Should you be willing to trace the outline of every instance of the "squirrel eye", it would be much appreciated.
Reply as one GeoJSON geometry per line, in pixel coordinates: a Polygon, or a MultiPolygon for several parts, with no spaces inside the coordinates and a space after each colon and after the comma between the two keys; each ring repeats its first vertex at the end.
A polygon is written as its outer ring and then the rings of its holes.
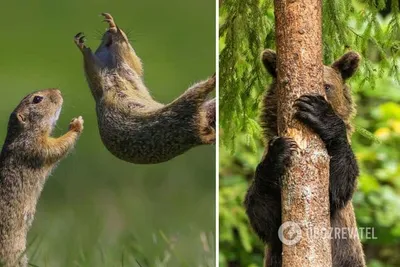
{"type": "Polygon", "coordinates": [[[43,99],[43,97],[41,96],[35,96],[33,99],[32,103],[36,104],[41,102],[43,99]]]}
{"type": "Polygon", "coordinates": [[[327,84],[325,84],[324,87],[325,91],[327,91],[331,90],[331,85],[327,84]]]}

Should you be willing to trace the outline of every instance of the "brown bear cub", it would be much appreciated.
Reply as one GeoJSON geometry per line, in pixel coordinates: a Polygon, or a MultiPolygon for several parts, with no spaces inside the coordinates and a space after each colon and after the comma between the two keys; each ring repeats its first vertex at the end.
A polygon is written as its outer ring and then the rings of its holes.
{"type": "MultiPolygon", "coordinates": [[[[330,157],[330,202],[331,228],[337,228],[356,229],[356,221],[351,199],[356,186],[356,182],[359,172],[357,162],[349,142],[353,130],[350,123],[354,110],[350,89],[344,82],[353,75],[358,68],[360,57],[356,52],[348,52],[330,66],[324,66],[324,86],[327,99],[321,95],[303,95],[295,103],[296,112],[294,117],[309,127],[322,139],[330,157]]],[[[273,83],[264,98],[261,118],[265,139],[270,140],[267,149],[267,153],[257,167],[254,180],[247,193],[245,201],[246,211],[252,226],[260,238],[268,245],[268,249],[265,261],[265,266],[272,267],[282,267],[282,244],[278,236],[278,230],[281,224],[281,180],[285,170],[288,166],[293,149],[293,142],[290,138],[278,137],[277,124],[276,74],[276,53],[271,50],[264,50],[262,57],[263,63],[268,72],[273,76],[273,83]]],[[[331,241],[332,251],[332,261],[334,267],[361,267],[365,266],[364,256],[360,240],[354,237],[340,238],[334,236],[331,241]]]]}
{"type": "Polygon", "coordinates": [[[84,43],[84,37],[82,33],[75,35],[75,43],[83,54],[85,74],[96,103],[96,110],[100,135],[104,145],[112,154],[121,159],[129,162],[143,164],[152,164],[167,161],[198,145],[215,143],[215,100],[207,101],[208,96],[215,88],[215,76],[194,85],[188,89],[179,97],[169,104],[165,105],[158,102],[153,99],[144,83],[142,62],[132,47],[125,33],[115,23],[110,14],[104,13],[105,21],[109,24],[109,28],[104,34],[101,43],[94,54],[84,43]]]}

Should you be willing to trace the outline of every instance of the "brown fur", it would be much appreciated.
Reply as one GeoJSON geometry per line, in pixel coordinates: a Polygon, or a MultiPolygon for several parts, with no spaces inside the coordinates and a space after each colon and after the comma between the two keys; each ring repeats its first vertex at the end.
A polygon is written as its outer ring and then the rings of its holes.
{"type": "MultiPolygon", "coordinates": [[[[330,66],[324,66],[324,85],[328,102],[331,104],[335,112],[346,124],[348,140],[350,141],[351,135],[353,131],[351,121],[356,112],[354,103],[352,102],[351,90],[345,83],[348,78],[352,76],[358,67],[360,56],[354,52],[348,52],[330,66]]],[[[272,50],[267,49],[262,54],[262,61],[266,69],[274,77],[273,82],[263,100],[263,105],[261,115],[262,128],[264,129],[264,135],[266,140],[270,140],[273,136],[278,136],[277,123],[277,107],[276,84],[276,53],[272,50]]],[[[338,239],[332,239],[332,256],[333,262],[339,262],[346,263],[344,267],[361,266],[365,266],[364,254],[362,248],[362,244],[358,238],[350,238],[346,240],[338,239]]],[[[331,218],[331,227],[348,228],[357,228],[356,219],[351,201],[349,201],[344,208],[334,214],[331,218]]],[[[267,266],[270,254],[267,247],[265,254],[265,261],[264,265],[267,266]]],[[[266,150],[264,156],[268,153],[266,150]]]]}
{"type": "MultiPolygon", "coordinates": [[[[356,112],[355,105],[352,100],[351,91],[339,71],[339,63],[335,62],[332,66],[324,66],[324,86],[329,86],[332,88],[328,91],[326,91],[326,97],[333,107],[336,113],[345,121],[348,132],[349,140],[354,129],[352,128],[351,121],[356,112]]],[[[262,127],[264,130],[264,135],[266,140],[278,135],[277,130],[277,111],[276,88],[275,78],[264,97],[260,121],[262,122],[262,127]]],[[[262,62],[270,74],[276,77],[276,53],[272,50],[266,49],[262,54],[262,62]]],[[[349,57],[360,57],[356,52],[349,52],[354,54],[350,54],[349,57]]],[[[345,77],[349,78],[349,74],[345,73],[345,77]]],[[[357,68],[357,66],[352,66],[353,68],[357,68]]]]}
{"type": "Polygon", "coordinates": [[[63,101],[60,91],[55,89],[49,89],[32,93],[24,98],[10,116],[7,135],[0,157],[0,265],[6,267],[27,267],[27,256],[25,255],[27,234],[33,220],[36,208],[36,204],[46,180],[56,165],[73,147],[83,129],[83,121],[81,117],[73,119],[66,134],[58,138],[51,137],[50,135],[59,115],[63,101]],[[33,99],[38,96],[43,98],[40,102],[35,104],[33,99]]]}
{"type": "Polygon", "coordinates": [[[205,101],[209,93],[215,89],[215,76],[193,86],[177,99],[171,103],[166,105],[159,103],[152,98],[143,81],[143,69],[141,61],[130,44],[125,34],[115,23],[111,15],[104,13],[105,20],[109,25],[109,29],[104,33],[101,44],[94,54],[84,45],[82,33],[75,36],[75,42],[83,54],[84,60],[84,67],[88,83],[96,102],[96,108],[101,139],[108,150],[117,157],[128,162],[145,164],[163,162],[171,159],[183,153],[192,147],[203,144],[211,144],[215,142],[215,129],[209,121],[210,113],[215,113],[215,105],[207,105],[205,101]]]}

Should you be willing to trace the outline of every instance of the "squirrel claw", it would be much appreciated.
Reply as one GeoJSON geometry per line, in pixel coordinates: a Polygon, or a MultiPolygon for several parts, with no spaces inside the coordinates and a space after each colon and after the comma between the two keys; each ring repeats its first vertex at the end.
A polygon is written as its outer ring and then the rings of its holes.
{"type": "Polygon", "coordinates": [[[103,15],[105,19],[103,21],[108,23],[109,24],[109,28],[110,30],[115,28],[117,27],[112,16],[108,13],[101,13],[102,17],[103,15]]]}
{"type": "Polygon", "coordinates": [[[84,32],[80,32],[74,36],[74,41],[77,46],[82,50],[85,48],[84,40],[85,42],[85,37],[83,33],[84,32]]]}
{"type": "Polygon", "coordinates": [[[73,118],[70,123],[69,128],[70,131],[72,131],[76,132],[81,133],[83,129],[83,124],[84,122],[82,116],[77,117],[79,118],[73,118]]]}

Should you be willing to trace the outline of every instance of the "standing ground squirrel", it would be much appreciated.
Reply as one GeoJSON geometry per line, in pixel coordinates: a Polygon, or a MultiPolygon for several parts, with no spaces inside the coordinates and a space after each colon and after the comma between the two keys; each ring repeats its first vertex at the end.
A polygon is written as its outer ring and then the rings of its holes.
{"type": "Polygon", "coordinates": [[[54,138],[50,135],[58,119],[61,109],[63,100],[60,91],[56,89],[50,89],[35,92],[26,96],[11,114],[9,119],[7,136],[0,157],[0,266],[9,267],[27,267],[27,258],[25,254],[27,233],[32,223],[35,212],[37,202],[46,179],[59,161],[72,149],[83,129],[83,121],[81,117],[75,118],[71,121],[68,132],[59,138],[54,138]]]}
{"type": "Polygon", "coordinates": [[[169,160],[181,154],[195,146],[203,144],[213,144],[215,140],[215,99],[206,102],[207,95],[215,89],[215,76],[193,86],[170,104],[164,105],[157,102],[151,97],[143,81],[143,70],[141,61],[130,44],[126,35],[115,23],[110,14],[102,13],[109,25],[109,29],[104,34],[99,47],[94,54],[84,43],[83,33],[78,33],[75,37],[75,43],[83,54],[85,74],[95,100],[100,136],[107,149],[118,158],[129,162],[142,164],[159,163],[169,160]]]}

